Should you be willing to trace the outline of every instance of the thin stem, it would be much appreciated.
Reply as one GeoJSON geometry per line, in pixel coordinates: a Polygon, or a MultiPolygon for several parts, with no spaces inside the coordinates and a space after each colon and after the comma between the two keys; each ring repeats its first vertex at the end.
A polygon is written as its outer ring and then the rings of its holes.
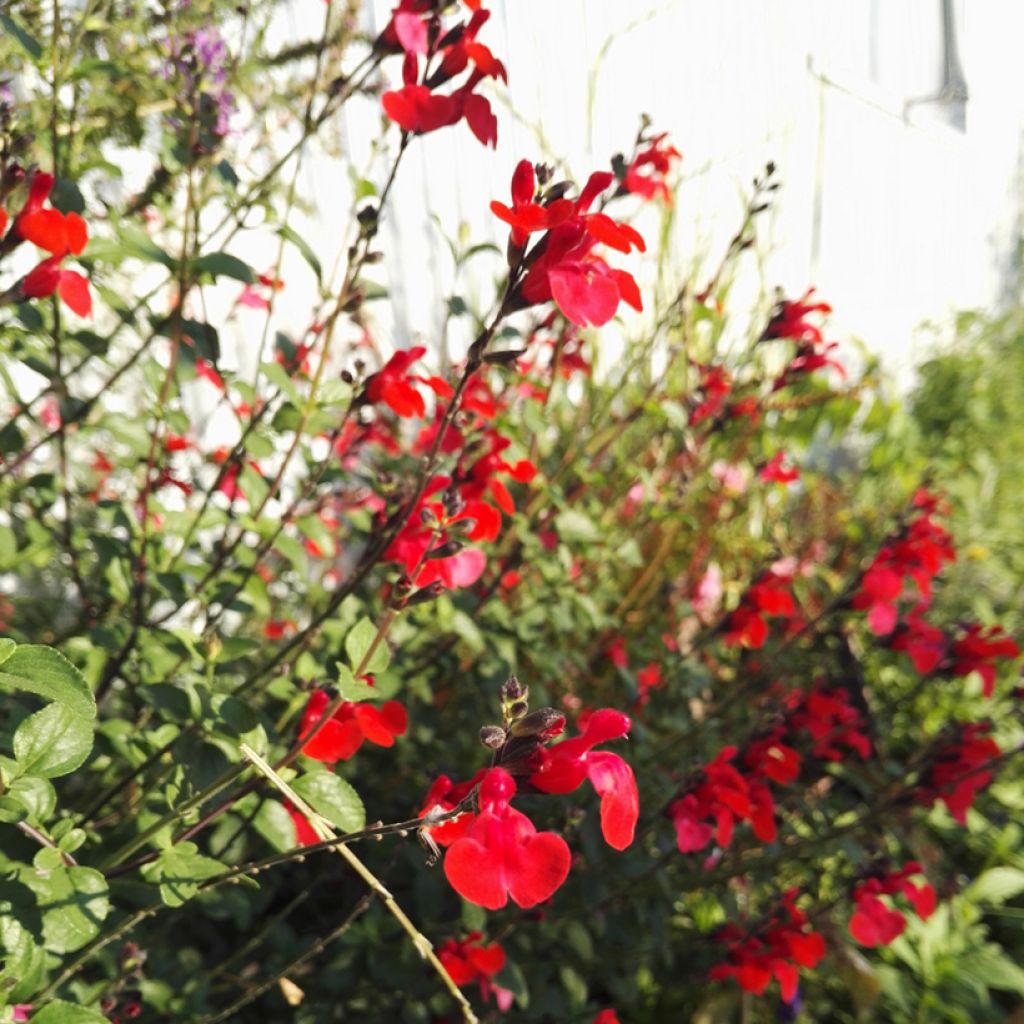
{"type": "MultiPolygon", "coordinates": [[[[462,1011],[463,1019],[468,1024],[480,1024],[467,1000],[437,957],[430,942],[418,930],[383,884],[345,844],[338,844],[335,849],[367,885],[373,894],[377,895],[409,936],[415,949],[431,966],[462,1011]]],[[[258,754],[245,744],[241,744],[241,752],[265,778],[308,819],[315,833],[323,840],[336,838],[336,834],[328,822],[315,812],[258,754]]]]}

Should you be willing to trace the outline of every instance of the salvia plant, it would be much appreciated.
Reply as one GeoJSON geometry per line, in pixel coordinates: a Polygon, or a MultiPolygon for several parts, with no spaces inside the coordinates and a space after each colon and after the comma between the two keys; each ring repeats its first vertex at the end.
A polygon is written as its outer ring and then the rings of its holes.
{"type": "Polygon", "coordinates": [[[466,334],[461,353],[389,330],[382,241],[395,186],[424,135],[458,133],[493,148],[514,92],[480,0],[402,0],[377,33],[357,3],[327,2],[306,36],[289,40],[274,0],[27,0],[2,5],[0,135],[0,690],[0,1020],[60,1024],[112,1021],[616,1021],[897,1020],[1004,1020],[1024,982],[986,912],[1024,891],[1018,758],[1024,736],[1012,675],[1020,649],[998,624],[944,613],[943,577],[958,556],[940,483],[908,461],[865,484],[886,420],[873,375],[847,371],[821,296],[774,293],[739,311],[730,298],[781,182],[772,164],[756,175],[732,240],[712,267],[667,258],[681,154],[650,122],[578,183],[525,153],[502,194],[463,227],[442,224],[457,272],[444,323],[466,334]],[[302,166],[319,153],[349,164],[351,207],[335,264],[303,236],[302,166]],[[317,297],[301,323],[281,314],[284,257],[296,253],[317,297]],[[270,265],[252,265],[253,239],[272,242],[270,265]],[[488,283],[478,303],[461,291],[470,277],[488,283]]]}

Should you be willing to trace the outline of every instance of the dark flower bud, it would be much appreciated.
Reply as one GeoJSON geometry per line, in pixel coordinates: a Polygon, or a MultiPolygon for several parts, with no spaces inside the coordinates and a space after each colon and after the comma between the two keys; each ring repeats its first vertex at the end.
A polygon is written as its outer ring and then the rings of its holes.
{"type": "Polygon", "coordinates": [[[452,540],[447,542],[434,550],[428,553],[427,557],[430,559],[438,559],[449,558],[458,553],[463,549],[464,545],[461,541],[452,540]]]}
{"type": "Polygon", "coordinates": [[[406,607],[428,602],[435,599],[445,592],[445,587],[438,581],[437,581],[411,595],[406,603],[406,607]]]}
{"type": "Polygon", "coordinates": [[[491,365],[506,366],[513,363],[526,352],[526,349],[509,349],[500,351],[486,353],[483,358],[484,362],[491,365]]]}
{"type": "Polygon", "coordinates": [[[500,694],[502,701],[506,703],[526,698],[528,694],[528,689],[518,679],[515,675],[511,675],[501,687],[500,694]]]}
{"type": "Polygon", "coordinates": [[[514,702],[508,709],[507,716],[510,720],[515,720],[524,717],[528,712],[528,704],[526,700],[514,702]]]}
{"type": "Polygon", "coordinates": [[[512,724],[511,731],[514,736],[532,736],[544,739],[549,739],[561,734],[565,728],[566,722],[565,715],[552,708],[540,708],[512,724]]]}
{"type": "Polygon", "coordinates": [[[504,744],[506,737],[505,731],[501,726],[493,725],[485,725],[480,730],[480,741],[486,747],[493,750],[497,750],[504,744]]]}

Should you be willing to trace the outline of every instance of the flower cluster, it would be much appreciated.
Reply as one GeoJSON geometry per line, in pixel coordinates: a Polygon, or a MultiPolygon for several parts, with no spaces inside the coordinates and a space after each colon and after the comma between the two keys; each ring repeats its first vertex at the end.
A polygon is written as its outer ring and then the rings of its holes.
{"type": "Polygon", "coordinates": [[[393,746],[397,737],[405,734],[408,724],[406,709],[398,701],[386,701],[379,708],[367,703],[343,702],[325,723],[319,724],[332,698],[326,690],[318,689],[310,696],[300,724],[299,740],[310,737],[301,749],[304,755],[328,764],[351,758],[366,741],[385,747],[393,746]]]}
{"type": "Polygon", "coordinates": [[[474,90],[484,79],[493,78],[508,82],[504,66],[477,37],[491,15],[476,3],[468,24],[461,22],[442,32],[439,18],[434,12],[436,5],[426,0],[401,0],[379,41],[385,48],[404,53],[401,88],[383,93],[383,108],[388,117],[406,132],[424,134],[464,120],[477,139],[484,145],[497,146],[497,120],[487,99],[474,90]],[[468,70],[469,74],[462,85],[447,94],[435,92],[468,70]]]}
{"type": "Polygon", "coordinates": [[[508,896],[522,908],[547,900],[568,874],[568,847],[562,857],[563,840],[545,833],[537,835],[530,819],[509,805],[517,790],[517,776],[534,792],[560,795],[570,793],[588,779],[600,798],[600,825],[605,839],[614,849],[623,850],[632,843],[639,814],[638,788],[631,768],[617,753],[595,750],[598,745],[627,736],[632,724],[628,716],[612,709],[593,710],[582,719],[582,734],[548,745],[565,731],[565,716],[549,707],[528,713],[527,690],[513,677],[502,687],[504,726],[485,726],[480,738],[493,753],[493,768],[480,770],[470,781],[456,784],[443,775],[432,784],[421,812],[428,823],[426,830],[436,845],[448,848],[444,869],[451,884],[466,899],[494,910],[506,904],[508,896]],[[429,825],[430,819],[454,811],[476,791],[479,812],[467,811],[445,821],[429,825]]]}
{"type": "Polygon", "coordinates": [[[958,823],[965,826],[967,810],[972,806],[978,792],[991,782],[996,764],[1002,753],[998,743],[990,736],[991,726],[985,722],[956,723],[952,737],[942,741],[933,754],[931,762],[915,792],[917,802],[931,808],[940,799],[958,823]]]}
{"type": "Polygon", "coordinates": [[[769,843],[776,838],[775,801],[770,785],[788,786],[798,778],[808,756],[814,762],[843,760],[852,753],[866,759],[871,754],[871,743],[864,730],[864,722],[844,690],[816,684],[808,691],[796,689],[782,696],[783,718],[779,723],[753,737],[741,753],[736,747],[724,747],[712,762],[704,766],[696,783],[670,805],[669,814],[675,827],[678,847],[684,853],[701,851],[713,840],[723,849],[731,843],[736,822],[748,822],[758,840],[769,843]]]}
{"type": "Polygon", "coordinates": [[[789,587],[793,576],[781,570],[769,569],[749,587],[739,605],[729,616],[724,627],[724,642],[729,645],[758,649],[764,646],[769,634],[768,618],[780,618],[791,624],[795,623],[797,608],[789,587]]]}
{"type": "Polygon", "coordinates": [[[426,354],[426,346],[417,346],[410,349],[395,351],[381,369],[367,378],[364,392],[366,401],[373,404],[385,403],[398,417],[414,417],[423,418],[426,414],[426,405],[422,394],[415,384],[425,385],[439,398],[451,398],[453,392],[450,386],[443,378],[433,375],[426,376],[410,374],[409,368],[426,354]]]}
{"type": "Polygon", "coordinates": [[[487,1002],[493,993],[499,1011],[506,1012],[510,1007],[514,997],[511,991],[496,984],[493,979],[505,966],[506,954],[499,942],[484,945],[482,932],[472,931],[462,940],[450,939],[438,948],[437,956],[454,983],[461,988],[477,981],[482,1001],[487,1002]]]}
{"type": "Polygon", "coordinates": [[[496,201],[491,204],[492,212],[511,227],[510,243],[515,250],[522,250],[533,232],[546,232],[523,260],[528,270],[518,290],[523,305],[529,306],[553,300],[565,317],[577,326],[601,326],[612,318],[622,300],[640,312],[643,302],[634,278],[624,270],[612,268],[592,251],[600,244],[627,254],[633,249],[645,251],[644,239],[629,225],[617,222],[603,212],[589,212],[596,198],[615,181],[612,172],[594,172],[576,201],[563,198],[563,186],[556,186],[538,195],[538,180],[533,165],[525,159],[518,164],[512,177],[512,207],[496,201]]]}
{"type": "Polygon", "coordinates": [[[772,390],[777,391],[820,369],[827,367],[835,368],[841,376],[845,374],[842,364],[830,354],[839,346],[836,342],[825,342],[821,330],[808,318],[813,314],[827,315],[833,310],[827,302],[813,300],[814,289],[810,288],[799,300],[781,300],[777,305],[762,336],[762,340],[784,339],[794,343],[795,351],[782,371],[774,381],[772,390]]]}
{"type": "Polygon", "coordinates": [[[965,625],[960,636],[954,639],[943,630],[926,622],[921,616],[920,610],[915,609],[898,624],[890,640],[890,648],[907,653],[919,674],[942,672],[958,677],[965,677],[976,671],[980,675],[984,697],[991,697],[994,692],[998,661],[1020,657],[1020,647],[997,625],[986,629],[975,623],[965,625]]]}
{"type": "Polygon", "coordinates": [[[682,158],[680,152],[667,142],[667,133],[659,133],[649,139],[644,147],[636,154],[627,167],[622,182],[624,188],[630,193],[639,195],[648,200],[659,199],[667,206],[672,206],[672,195],[665,177],[671,172],[673,163],[682,158]]]}
{"type": "Polygon", "coordinates": [[[712,967],[710,977],[714,979],[733,977],[743,990],[759,995],[763,994],[773,978],[779,983],[780,993],[785,1002],[792,1002],[797,994],[799,967],[814,969],[825,955],[825,942],[821,935],[810,928],[807,916],[796,907],[797,890],[790,890],[783,898],[781,906],[753,931],[746,932],[734,924],[727,925],[716,934],[715,939],[728,947],[727,960],[712,967]]]}
{"type": "Polygon", "coordinates": [[[904,597],[907,579],[912,580],[916,588],[916,612],[930,603],[932,582],[945,563],[954,561],[956,556],[949,533],[933,518],[941,511],[939,499],[922,490],[914,497],[914,507],[919,510],[903,531],[883,546],[865,573],[851,605],[857,610],[867,610],[868,626],[874,634],[881,636],[892,633],[898,621],[899,603],[904,597]]]}
{"type": "Polygon", "coordinates": [[[935,909],[936,897],[934,888],[926,882],[917,885],[909,879],[922,873],[921,864],[910,860],[898,871],[883,871],[868,878],[856,886],[852,894],[852,899],[856,909],[849,922],[849,932],[857,942],[868,947],[888,945],[906,929],[906,916],[883,901],[882,896],[893,897],[900,893],[909,901],[915,912],[923,920],[927,920],[935,909]]]}
{"type": "Polygon", "coordinates": [[[13,224],[12,231],[17,238],[31,242],[50,254],[23,278],[20,284],[20,293],[25,298],[45,298],[56,292],[67,306],[80,316],[88,316],[91,312],[91,298],[86,278],[78,272],[62,269],[62,262],[69,256],[82,254],[88,240],[88,228],[82,217],[75,212],[65,213],[44,206],[55,184],[53,175],[37,171],[31,181],[28,198],[13,224]]]}

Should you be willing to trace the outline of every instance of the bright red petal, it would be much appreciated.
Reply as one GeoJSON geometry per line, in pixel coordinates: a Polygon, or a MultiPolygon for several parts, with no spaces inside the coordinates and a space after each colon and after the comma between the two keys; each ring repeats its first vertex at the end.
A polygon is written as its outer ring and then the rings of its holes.
{"type": "Polygon", "coordinates": [[[90,315],[92,307],[90,294],[87,279],[77,272],[64,270],[60,273],[59,291],[60,297],[67,306],[79,316],[85,317],[90,315]]]}
{"type": "Polygon", "coordinates": [[[637,786],[632,769],[620,756],[608,752],[598,751],[589,753],[586,758],[587,776],[601,799],[601,825],[604,838],[614,849],[623,850],[632,843],[639,814],[639,800],[637,786]]]}

